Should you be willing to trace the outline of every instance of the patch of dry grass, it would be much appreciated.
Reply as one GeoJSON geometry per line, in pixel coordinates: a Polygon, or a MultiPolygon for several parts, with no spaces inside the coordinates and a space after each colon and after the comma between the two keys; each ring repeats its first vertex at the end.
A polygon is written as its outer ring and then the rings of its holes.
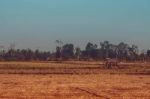
{"type": "Polygon", "coordinates": [[[121,63],[119,69],[114,67],[111,69],[104,69],[102,63],[98,62],[64,62],[62,63],[48,62],[47,63],[43,62],[0,62],[0,98],[5,99],[42,99],[136,99],[150,99],[150,63],[144,64],[140,63],[136,64],[121,63]]]}
{"type": "Polygon", "coordinates": [[[48,75],[21,75],[17,74],[15,75],[1,74],[0,76],[1,80],[0,85],[0,98],[6,98],[4,99],[12,98],[16,99],[18,98],[39,99],[46,99],[44,98],[51,99],[102,99],[119,99],[126,98],[124,99],[130,98],[135,99],[149,99],[150,97],[150,82],[149,75],[145,76],[146,75],[128,75],[120,74],[122,75],[99,74],[79,75],[54,75],[56,74],[48,75]]]}
{"type": "Polygon", "coordinates": [[[145,64],[141,63],[120,63],[120,68],[114,67],[111,69],[103,68],[105,67],[103,63],[101,62],[90,62],[80,61],[82,62],[75,61],[77,62],[70,61],[66,61],[61,63],[53,62],[0,62],[0,73],[2,74],[6,73],[11,74],[99,74],[104,73],[109,74],[107,73],[114,74],[141,74],[150,75],[150,63],[145,64]]]}

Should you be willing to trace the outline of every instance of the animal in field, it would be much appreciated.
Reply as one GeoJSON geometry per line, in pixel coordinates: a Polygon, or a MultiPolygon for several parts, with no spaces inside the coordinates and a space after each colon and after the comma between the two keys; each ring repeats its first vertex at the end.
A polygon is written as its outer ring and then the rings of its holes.
{"type": "Polygon", "coordinates": [[[112,66],[115,66],[119,68],[118,62],[119,63],[118,59],[114,58],[115,59],[107,58],[106,57],[105,64],[106,68],[112,68],[112,66]]]}

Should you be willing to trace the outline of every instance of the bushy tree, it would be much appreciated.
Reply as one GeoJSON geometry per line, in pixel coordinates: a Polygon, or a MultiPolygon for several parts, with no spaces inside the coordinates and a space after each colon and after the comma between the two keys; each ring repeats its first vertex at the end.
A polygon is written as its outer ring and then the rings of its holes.
{"type": "Polygon", "coordinates": [[[63,59],[67,59],[75,57],[74,56],[74,45],[72,44],[65,44],[62,48],[62,55],[63,59]]]}

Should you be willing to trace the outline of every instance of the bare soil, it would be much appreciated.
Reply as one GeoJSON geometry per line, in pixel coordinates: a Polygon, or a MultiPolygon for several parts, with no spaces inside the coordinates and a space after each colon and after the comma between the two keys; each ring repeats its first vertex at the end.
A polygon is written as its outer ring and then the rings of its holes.
{"type": "Polygon", "coordinates": [[[63,63],[47,62],[48,63],[42,62],[0,62],[0,99],[150,99],[150,63],[120,63],[120,68],[113,67],[110,69],[106,69],[102,63],[96,62],[67,62],[63,63]]]}

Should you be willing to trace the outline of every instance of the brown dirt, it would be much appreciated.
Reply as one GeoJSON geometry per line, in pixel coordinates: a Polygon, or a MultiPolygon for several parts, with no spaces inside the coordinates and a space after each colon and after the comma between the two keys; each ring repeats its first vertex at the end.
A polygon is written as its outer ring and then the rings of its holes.
{"type": "Polygon", "coordinates": [[[98,69],[97,67],[100,65],[93,65],[93,64],[86,66],[76,64],[75,66],[66,64],[71,67],[64,67],[67,65],[59,66],[63,64],[50,63],[0,63],[0,67],[4,67],[6,65],[4,64],[15,66],[20,66],[20,68],[16,67],[11,68],[1,68],[0,71],[0,99],[142,99],[150,99],[150,84],[149,65],[147,64],[139,64],[135,65],[122,64],[121,69],[113,68],[109,70],[107,69],[103,69],[101,65],[98,69]],[[33,68],[33,64],[34,65],[45,66],[44,69],[42,68],[33,68]],[[22,64],[26,64],[27,68],[21,68],[22,64]],[[56,64],[57,68],[52,66],[56,64]],[[51,66],[49,65],[52,64],[51,66]],[[48,64],[48,69],[47,67],[48,64]]]}

